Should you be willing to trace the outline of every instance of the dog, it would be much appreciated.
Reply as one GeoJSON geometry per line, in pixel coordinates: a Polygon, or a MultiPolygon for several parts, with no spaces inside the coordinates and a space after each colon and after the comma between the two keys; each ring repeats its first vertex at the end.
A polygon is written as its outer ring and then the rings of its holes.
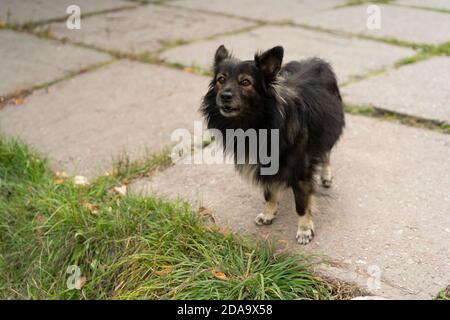
{"type": "MultiPolygon", "coordinates": [[[[295,200],[295,206],[298,216],[297,243],[306,245],[314,238],[314,226],[312,216],[312,203],[315,186],[314,177],[320,168],[321,184],[328,189],[332,182],[330,163],[330,152],[342,134],[345,124],[345,120],[342,100],[334,71],[328,63],[319,58],[311,58],[300,61],[292,61],[283,65],[284,49],[280,45],[264,52],[257,52],[252,60],[243,61],[236,58],[222,45],[216,50],[213,65],[213,76],[206,94],[203,98],[200,109],[209,129],[217,129],[224,136],[228,129],[239,130],[258,129],[278,130],[278,144],[279,166],[276,174],[264,175],[260,171],[266,165],[258,160],[254,163],[250,163],[249,146],[245,147],[244,163],[237,163],[236,148],[229,148],[226,141],[222,141],[224,153],[232,153],[237,171],[262,188],[265,201],[264,210],[255,219],[256,225],[271,225],[278,211],[278,199],[280,191],[284,188],[292,188],[295,200]]],[[[268,138],[258,135],[258,139],[266,139],[265,143],[270,145],[268,138]]]]}

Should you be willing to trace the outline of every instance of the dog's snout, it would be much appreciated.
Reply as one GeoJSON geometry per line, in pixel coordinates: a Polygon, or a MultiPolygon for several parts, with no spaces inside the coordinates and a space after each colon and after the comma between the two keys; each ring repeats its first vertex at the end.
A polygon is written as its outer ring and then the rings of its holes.
{"type": "Polygon", "coordinates": [[[230,102],[231,101],[233,96],[231,92],[229,91],[225,91],[221,93],[220,96],[222,100],[222,101],[226,102],[230,102]]]}

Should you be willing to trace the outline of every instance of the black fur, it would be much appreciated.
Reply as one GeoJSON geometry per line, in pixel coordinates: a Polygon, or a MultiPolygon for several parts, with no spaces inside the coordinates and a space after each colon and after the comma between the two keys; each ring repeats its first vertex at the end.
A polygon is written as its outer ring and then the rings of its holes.
{"type": "Polygon", "coordinates": [[[280,129],[279,150],[280,154],[278,174],[265,176],[259,174],[259,170],[254,170],[253,179],[264,187],[264,195],[267,201],[270,197],[270,184],[281,184],[292,188],[295,195],[297,211],[301,216],[305,212],[305,197],[312,192],[312,180],[317,166],[336,143],[341,135],[344,127],[344,115],[341,97],[334,72],[328,63],[318,58],[290,62],[282,66],[283,47],[275,47],[261,54],[256,54],[254,60],[241,61],[231,56],[223,45],[217,50],[214,61],[214,76],[210,84],[209,89],[203,100],[201,111],[207,121],[208,127],[220,130],[225,137],[225,129],[280,129]],[[250,88],[238,79],[243,74],[252,79],[250,88]],[[227,105],[233,116],[227,116],[226,109],[227,105]],[[227,94],[231,96],[230,100],[224,101],[227,94]],[[225,74],[225,80],[219,77],[225,74]]]}

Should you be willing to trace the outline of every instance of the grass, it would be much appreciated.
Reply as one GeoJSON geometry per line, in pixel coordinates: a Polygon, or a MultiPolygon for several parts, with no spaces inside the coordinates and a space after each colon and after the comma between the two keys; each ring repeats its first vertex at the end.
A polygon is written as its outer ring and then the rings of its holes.
{"type": "Polygon", "coordinates": [[[430,130],[436,131],[445,134],[450,134],[450,124],[416,117],[410,115],[406,115],[375,107],[366,105],[359,106],[346,103],[345,106],[345,112],[350,114],[357,115],[361,115],[402,124],[408,126],[420,128],[430,130]]]}
{"type": "Polygon", "coordinates": [[[445,8],[437,7],[418,6],[414,5],[400,4],[393,3],[393,4],[398,6],[411,8],[416,9],[425,10],[442,13],[446,13],[449,14],[450,12],[450,10],[445,8]]]}
{"type": "MultiPolygon", "coordinates": [[[[39,26],[45,25],[50,23],[63,22],[67,21],[67,15],[62,16],[45,20],[35,21],[26,21],[22,23],[18,23],[10,22],[11,18],[11,14],[12,13],[8,12],[6,21],[3,27],[6,27],[18,31],[30,31],[39,26]]],[[[99,10],[86,13],[82,13],[80,17],[82,19],[90,17],[104,14],[117,12],[125,10],[130,10],[135,9],[138,5],[133,5],[130,0],[130,5],[124,5],[120,7],[99,10]]],[[[143,4],[138,1],[133,1],[138,3],[141,5],[143,4]]],[[[0,20],[0,29],[2,26],[2,24],[0,20]]]]}
{"type": "Polygon", "coordinates": [[[79,75],[95,71],[103,67],[115,62],[114,58],[109,60],[105,61],[88,66],[81,69],[69,71],[60,77],[47,82],[41,83],[27,88],[19,89],[12,93],[4,96],[0,96],[0,110],[4,107],[10,103],[14,103],[18,99],[22,101],[23,104],[24,99],[35,91],[48,88],[56,84],[75,77],[79,75]]]}
{"type": "Polygon", "coordinates": [[[428,59],[434,56],[450,56],[450,42],[448,42],[438,45],[428,45],[418,48],[418,53],[410,57],[402,59],[395,64],[395,67],[399,67],[405,65],[412,64],[423,60],[428,59]]]}
{"type": "Polygon", "coordinates": [[[435,300],[441,300],[450,301],[450,286],[447,287],[447,288],[438,293],[437,298],[436,296],[435,300]]]}
{"type": "Polygon", "coordinates": [[[335,293],[329,283],[311,274],[307,257],[279,252],[273,241],[266,240],[255,243],[205,222],[201,215],[192,211],[187,204],[180,202],[173,203],[154,198],[129,194],[122,196],[110,191],[113,187],[170,164],[167,151],[138,164],[120,161],[112,174],[97,179],[86,186],[75,186],[70,178],[59,179],[48,169],[47,162],[37,156],[25,145],[15,140],[0,138],[0,271],[0,299],[330,299],[335,293]],[[66,272],[71,264],[80,267],[80,290],[66,288],[71,275],[66,272]]]}
{"type": "Polygon", "coordinates": [[[336,6],[336,8],[346,7],[351,6],[355,6],[365,4],[371,4],[369,3],[378,4],[389,4],[393,2],[395,0],[349,0],[344,4],[336,6]]]}

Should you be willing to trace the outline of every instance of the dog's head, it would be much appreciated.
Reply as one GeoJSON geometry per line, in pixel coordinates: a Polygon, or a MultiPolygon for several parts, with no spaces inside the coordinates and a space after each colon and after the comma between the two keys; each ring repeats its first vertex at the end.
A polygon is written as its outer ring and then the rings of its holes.
{"type": "Polygon", "coordinates": [[[216,51],[214,59],[214,76],[211,84],[210,93],[214,95],[215,99],[215,106],[219,109],[221,116],[229,118],[243,116],[260,111],[259,109],[264,107],[264,100],[267,96],[267,91],[268,85],[276,79],[277,74],[281,68],[284,50],[281,46],[277,46],[265,52],[255,54],[254,60],[242,61],[232,57],[227,49],[222,44],[216,51]]]}

